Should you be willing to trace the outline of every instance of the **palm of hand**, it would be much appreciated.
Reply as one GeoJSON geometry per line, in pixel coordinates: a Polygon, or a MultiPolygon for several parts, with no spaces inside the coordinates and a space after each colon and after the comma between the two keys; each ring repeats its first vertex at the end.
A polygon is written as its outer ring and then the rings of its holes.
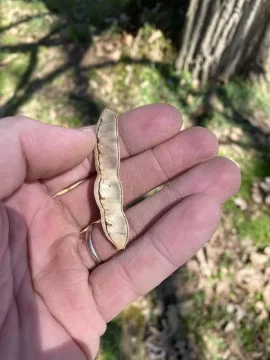
{"type": "MultiPolygon", "coordinates": [[[[1,271],[4,284],[2,288],[1,312],[4,316],[1,334],[1,349],[5,348],[8,354],[13,354],[15,360],[20,353],[25,355],[21,358],[34,359],[41,358],[42,349],[59,348],[57,353],[51,358],[61,358],[86,359],[76,341],[70,342],[71,338],[76,339],[76,333],[72,334],[72,329],[86,324],[86,314],[89,313],[89,308],[82,309],[81,307],[93,303],[92,295],[87,290],[89,273],[76,254],[76,246],[79,236],[79,228],[64,215],[58,203],[51,198],[38,181],[30,184],[24,184],[19,191],[6,202],[6,211],[8,218],[1,224],[6,228],[8,221],[9,234],[8,239],[3,238],[6,245],[1,271]],[[62,317],[64,322],[62,326],[58,323],[62,317]],[[12,339],[7,335],[12,334],[12,339]],[[72,313],[66,313],[71,309],[72,313]],[[15,211],[19,208],[19,212],[15,211]]],[[[97,343],[97,338],[104,330],[104,321],[99,315],[94,313],[94,306],[91,310],[91,319],[96,319],[92,339],[97,343]]],[[[4,210],[2,206],[2,217],[6,218],[4,210]]],[[[84,348],[85,352],[89,354],[89,349],[84,348]]],[[[93,351],[97,350],[96,346],[92,346],[93,351]]]]}
{"type": "MultiPolygon", "coordinates": [[[[92,195],[94,177],[92,164],[85,158],[94,147],[94,134],[79,131],[54,128],[56,142],[51,141],[51,150],[46,147],[50,134],[46,133],[47,125],[25,121],[30,129],[24,137],[25,144],[23,150],[26,157],[26,180],[22,185],[4,184],[4,199],[0,206],[0,346],[2,358],[53,359],[93,359],[97,353],[100,337],[106,329],[106,323],[134,299],[150,290],[182,264],[207,241],[217,226],[220,214],[218,205],[234,193],[239,185],[239,171],[229,160],[214,158],[217,150],[216,140],[208,131],[201,129],[191,129],[179,133],[179,115],[176,110],[164,104],[136,109],[122,118],[120,126],[122,163],[121,177],[123,182],[125,201],[129,202],[168,179],[170,184],[154,196],[128,210],[127,214],[131,229],[131,241],[136,240],[129,248],[112,258],[116,251],[107,243],[98,227],[92,232],[95,246],[104,263],[92,271],[94,264],[80,235],[81,229],[99,216],[92,195]],[[75,182],[87,178],[87,180],[70,192],[58,197],[52,197],[55,193],[75,182]],[[37,142],[40,153],[33,151],[37,142]],[[182,172],[192,167],[190,171],[180,176],[182,172]],[[41,126],[41,132],[32,129],[41,126]]],[[[14,165],[9,167],[7,155],[0,163],[0,168],[6,163],[7,174],[13,171],[14,165]]]]}

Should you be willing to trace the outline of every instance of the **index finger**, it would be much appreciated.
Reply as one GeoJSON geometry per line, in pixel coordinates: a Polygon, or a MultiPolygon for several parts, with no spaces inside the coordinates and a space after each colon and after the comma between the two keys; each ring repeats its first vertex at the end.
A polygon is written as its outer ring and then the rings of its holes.
{"type": "MultiPolygon", "coordinates": [[[[119,132],[120,154],[122,160],[131,157],[154,147],[159,144],[168,140],[174,136],[180,131],[182,124],[182,118],[180,112],[173,106],[166,104],[156,104],[139,107],[124,114],[119,117],[119,132]]],[[[95,172],[92,154],[80,164],[74,168],[51,179],[46,180],[44,184],[51,195],[55,195],[56,193],[69,186],[87,178],[90,174],[95,172]]]]}
{"type": "Polygon", "coordinates": [[[157,145],[169,139],[177,134],[181,130],[182,122],[182,118],[180,112],[174,107],[168,104],[156,104],[152,105],[148,105],[137,108],[122,115],[119,119],[119,135],[121,159],[124,159],[136,155],[157,145]]]}
{"type": "Polygon", "coordinates": [[[95,134],[91,131],[85,133],[79,129],[68,129],[63,127],[51,125],[22,116],[17,116],[0,119],[0,199],[7,197],[20,187],[24,181],[33,181],[50,178],[72,168],[83,161],[89,152],[92,152],[95,145],[95,134]]]}

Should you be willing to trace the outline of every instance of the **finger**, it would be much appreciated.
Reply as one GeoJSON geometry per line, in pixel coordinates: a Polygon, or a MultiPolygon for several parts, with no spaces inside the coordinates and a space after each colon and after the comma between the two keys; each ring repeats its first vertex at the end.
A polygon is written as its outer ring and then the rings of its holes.
{"type": "Polygon", "coordinates": [[[212,235],[216,229],[220,220],[220,207],[214,200],[204,195],[193,195],[174,207],[153,225],[149,231],[123,252],[120,253],[106,263],[96,268],[90,275],[89,280],[96,303],[101,315],[106,321],[110,321],[114,317],[130,303],[140,296],[144,295],[155,287],[196,253],[206,242],[212,235]]]}
{"type": "MultiPolygon", "coordinates": [[[[181,176],[176,178],[170,182],[154,195],[145,199],[145,200],[129,209],[127,213],[130,226],[130,236],[131,240],[136,238],[143,233],[159,218],[169,209],[189,196],[197,194],[202,194],[214,199],[217,203],[221,204],[225,202],[239,190],[240,182],[240,175],[239,168],[229,159],[217,157],[200,164],[190,170],[181,176]]],[[[95,248],[97,243],[106,243],[96,238],[95,243],[95,248]]]]}
{"type": "MultiPolygon", "coordinates": [[[[3,264],[6,256],[6,252],[8,248],[9,244],[8,239],[9,235],[9,231],[8,218],[7,213],[5,207],[1,201],[0,202],[0,264],[5,268],[3,264]]],[[[0,324],[2,324],[1,318],[0,316],[0,324]]],[[[2,274],[1,278],[4,278],[2,274]]],[[[5,313],[4,311],[3,314],[5,313]]]]}
{"type": "Polygon", "coordinates": [[[99,344],[99,339],[106,329],[106,324],[98,312],[88,285],[89,272],[82,265],[79,258],[75,252],[74,249],[78,240],[77,236],[69,235],[55,241],[48,258],[42,260],[43,266],[37,273],[36,264],[36,259],[33,259],[33,263],[30,270],[35,269],[35,275],[32,274],[33,285],[35,290],[49,309],[52,316],[65,330],[84,352],[87,359],[93,359],[93,353],[97,352],[99,344]]]}
{"type": "MultiPolygon", "coordinates": [[[[231,161],[225,158],[214,158],[196,166],[186,173],[170,182],[157,193],[129,209],[126,212],[130,229],[129,244],[141,235],[145,233],[150,226],[167,211],[183,199],[191,195],[198,194],[203,194],[212,198],[218,203],[223,203],[238,191],[240,184],[240,175],[239,168],[231,161]]],[[[118,252],[113,245],[107,241],[100,226],[96,225],[92,233],[93,245],[98,256],[104,263],[118,252]]],[[[79,250],[84,262],[88,268],[91,268],[94,264],[90,256],[87,242],[81,242],[79,250]]]]}
{"type": "MultiPolygon", "coordinates": [[[[192,128],[183,131],[172,138],[164,142],[149,150],[125,160],[121,164],[120,174],[124,192],[124,203],[128,204],[138,197],[146,193],[152,189],[178,175],[189,168],[216,155],[218,150],[218,145],[216,137],[210,132],[203,128],[192,128]]],[[[96,220],[98,213],[93,196],[93,192],[94,176],[72,191],[56,199],[68,216],[71,214],[77,225],[81,228],[85,227],[89,223],[96,220]]]]}
{"type": "Polygon", "coordinates": [[[6,197],[19,187],[25,179],[29,181],[51,177],[56,175],[81,163],[93,149],[95,142],[95,134],[90,131],[86,132],[76,129],[69,129],[50,125],[21,116],[1,120],[0,125],[0,146],[1,150],[0,163],[0,198],[6,197]]]}
{"type": "MultiPolygon", "coordinates": [[[[140,153],[157,145],[169,139],[175,135],[180,131],[182,123],[181,115],[175,107],[165,104],[157,104],[153,105],[149,105],[137,108],[129,112],[124,114],[119,117],[119,136],[121,159],[125,159],[140,153]]],[[[96,172],[92,157],[90,155],[89,160],[85,160],[77,167],[53,179],[48,179],[45,183],[51,194],[53,195],[65,188],[89,176],[89,174],[96,172]]]]}

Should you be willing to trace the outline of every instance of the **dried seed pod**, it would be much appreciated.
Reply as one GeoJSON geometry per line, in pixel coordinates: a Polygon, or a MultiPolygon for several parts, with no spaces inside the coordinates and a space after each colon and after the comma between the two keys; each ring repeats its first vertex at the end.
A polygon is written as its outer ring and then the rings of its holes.
{"type": "Polygon", "coordinates": [[[120,152],[118,138],[118,119],[116,114],[111,110],[105,108],[99,119],[96,130],[97,142],[94,153],[95,155],[95,163],[97,174],[94,189],[94,196],[100,211],[102,227],[106,236],[119,250],[125,248],[128,240],[128,223],[123,210],[123,194],[122,187],[119,176],[120,158],[120,152]]]}

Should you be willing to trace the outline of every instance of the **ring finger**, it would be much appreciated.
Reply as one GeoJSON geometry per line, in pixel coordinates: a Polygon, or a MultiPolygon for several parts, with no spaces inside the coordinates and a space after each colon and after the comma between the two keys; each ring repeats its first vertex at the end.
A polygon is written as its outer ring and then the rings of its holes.
{"type": "MultiPolygon", "coordinates": [[[[223,203],[237,191],[240,183],[239,171],[236,165],[228,159],[222,158],[215,158],[198,165],[183,175],[173,180],[160,191],[153,196],[146,199],[128,210],[127,213],[130,229],[130,238],[129,243],[141,235],[166,212],[183,199],[194,194],[204,194],[209,196],[219,203],[223,203]]],[[[117,250],[106,240],[100,225],[96,225],[91,235],[93,240],[93,245],[99,259],[104,262],[116,254],[117,250]]],[[[90,254],[87,242],[81,242],[80,252],[84,252],[84,261],[89,269],[94,265],[93,259],[88,255],[90,254]]]]}

